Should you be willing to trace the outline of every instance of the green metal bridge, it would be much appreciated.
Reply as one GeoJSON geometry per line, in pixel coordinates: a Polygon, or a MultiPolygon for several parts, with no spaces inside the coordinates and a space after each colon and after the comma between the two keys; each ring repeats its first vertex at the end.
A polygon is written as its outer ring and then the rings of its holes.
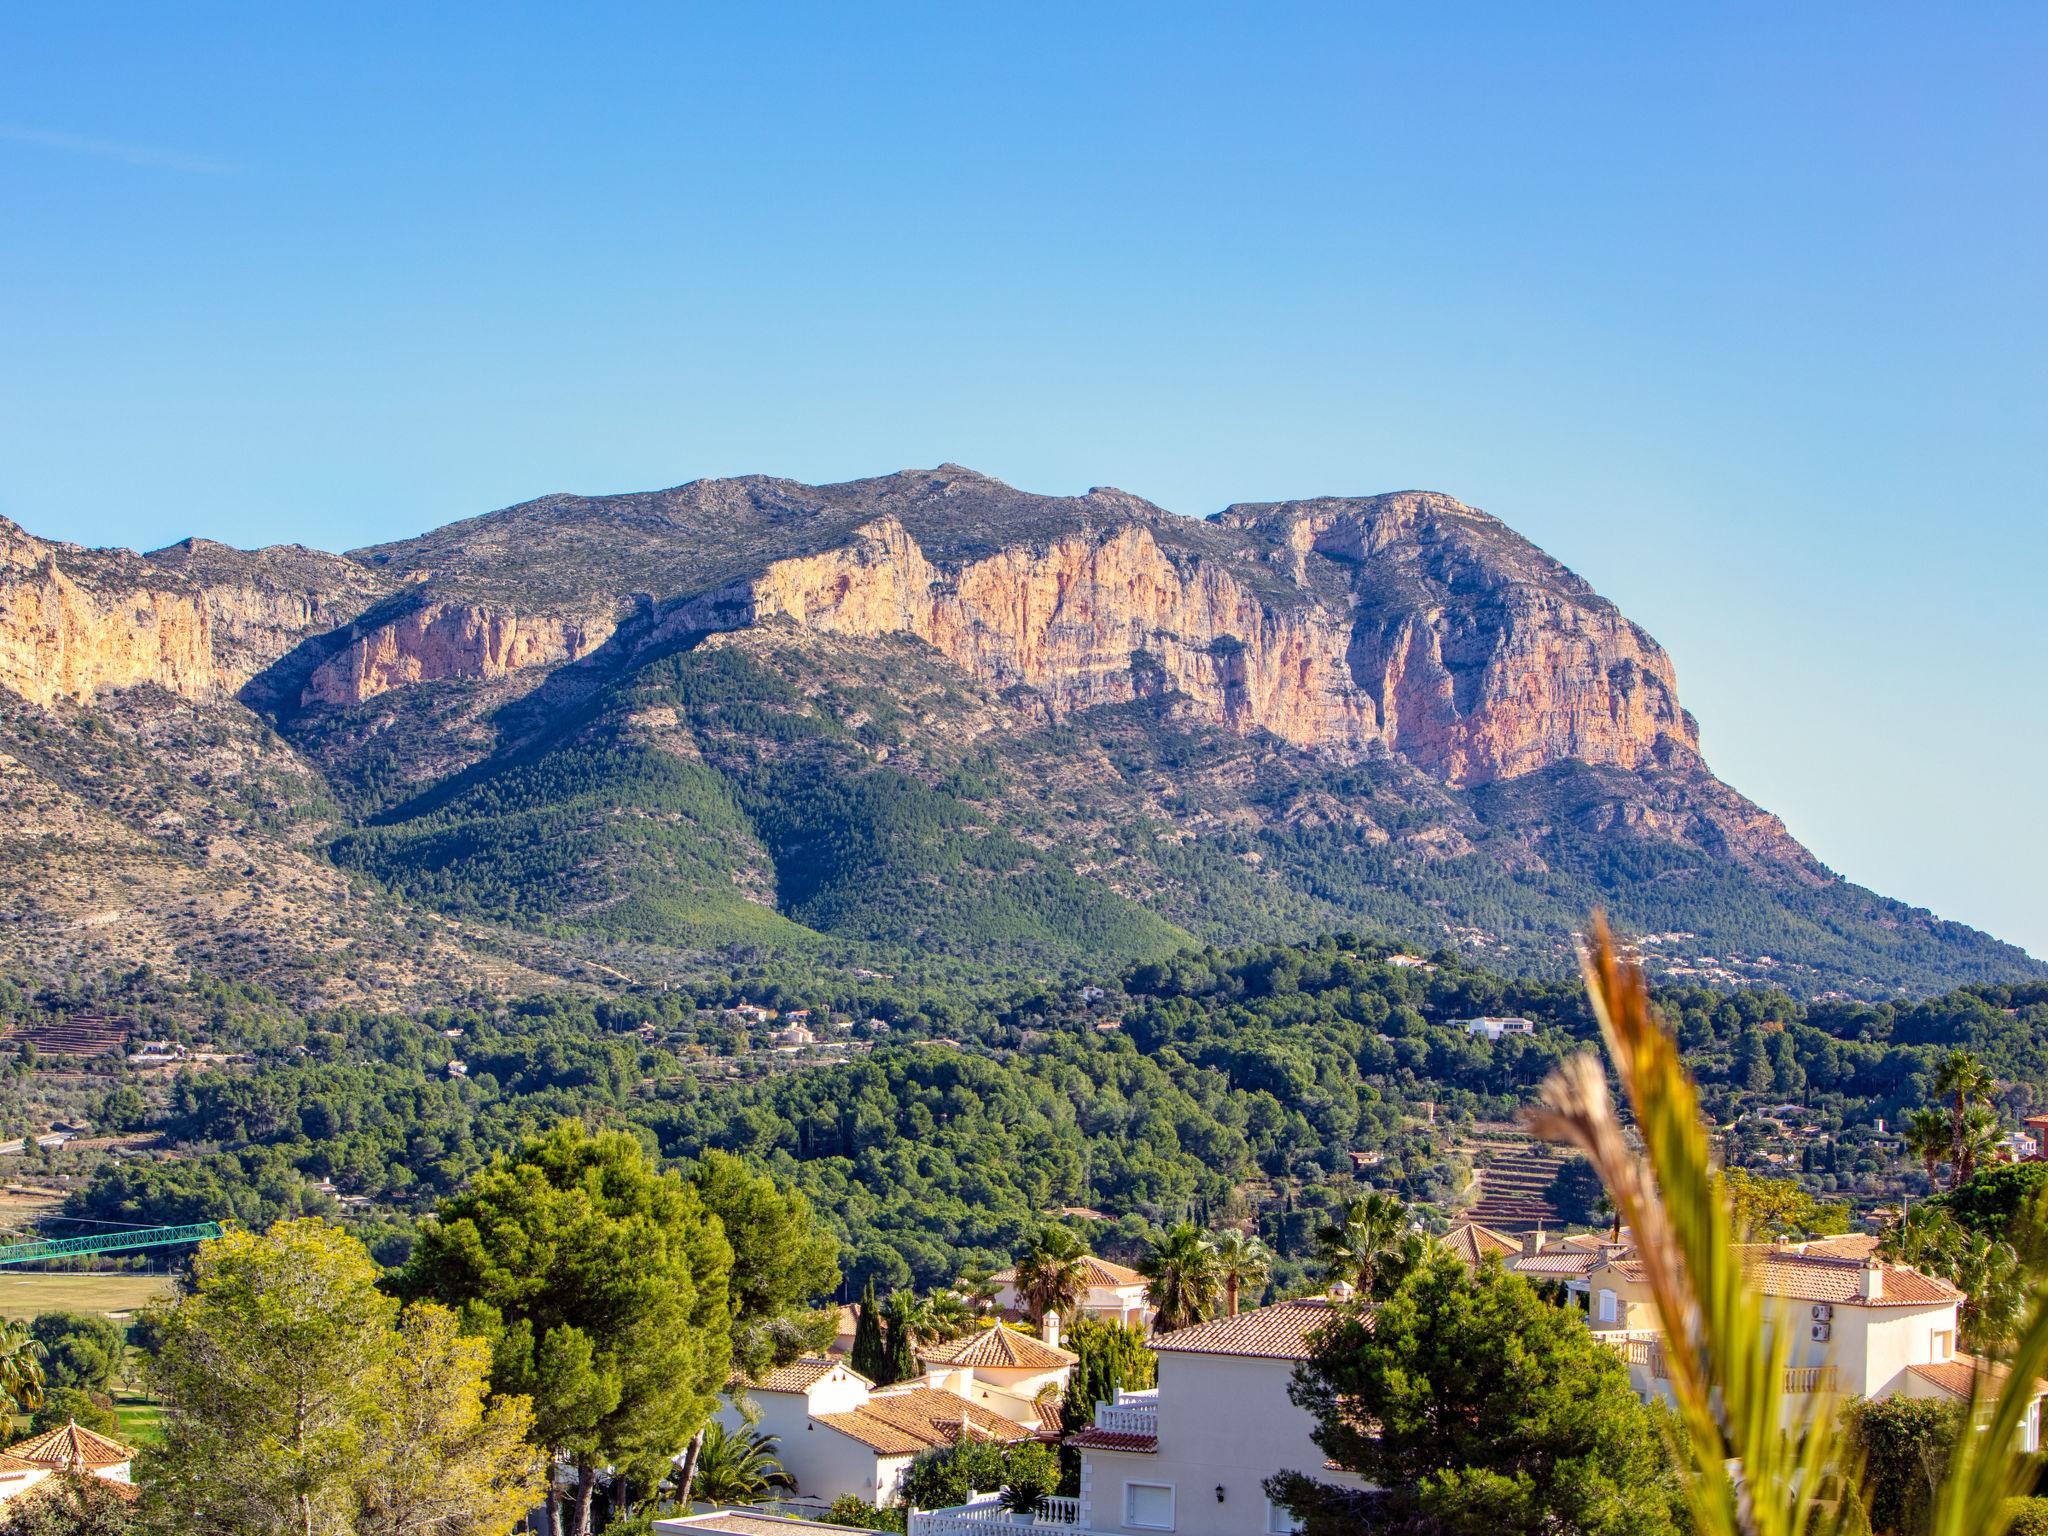
{"type": "Polygon", "coordinates": [[[0,1246],[0,1266],[75,1255],[108,1253],[218,1239],[224,1235],[220,1222],[207,1222],[115,1232],[81,1237],[32,1241],[0,1246]]]}

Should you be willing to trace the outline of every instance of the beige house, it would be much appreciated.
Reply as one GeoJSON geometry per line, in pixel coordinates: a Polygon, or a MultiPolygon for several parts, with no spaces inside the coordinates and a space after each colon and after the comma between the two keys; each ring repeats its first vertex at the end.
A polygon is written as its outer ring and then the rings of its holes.
{"type": "Polygon", "coordinates": [[[1059,1432],[1059,1404],[1078,1356],[1057,1346],[1057,1320],[1048,1318],[1048,1338],[1041,1339],[998,1322],[960,1340],[931,1345],[919,1351],[928,1387],[953,1394],[1035,1431],[1059,1432]]]}
{"type": "MultiPolygon", "coordinates": [[[[1852,1236],[1801,1243],[1750,1245],[1744,1254],[1751,1282],[1769,1302],[1768,1320],[1789,1339],[1786,1388],[1791,1395],[1823,1392],[1875,1400],[1898,1394],[1937,1396],[1957,1375],[1959,1290],[1947,1281],[1875,1257],[1875,1238],[1852,1236]]],[[[1587,1271],[1584,1281],[1589,1327],[1624,1353],[1638,1391],[1646,1397],[1668,1394],[1661,1323],[1637,1259],[1627,1251],[1604,1256],[1587,1271]]]]}
{"type": "Polygon", "coordinates": [[[735,1387],[716,1415],[729,1431],[749,1427],[747,1407],[756,1415],[751,1427],[778,1439],[777,1455],[803,1499],[824,1504],[849,1493],[880,1506],[895,1501],[911,1461],[925,1451],[954,1444],[962,1437],[1012,1442],[1033,1438],[1037,1431],[952,1392],[935,1388],[925,1380],[879,1389],[839,1358],[809,1356],[735,1387]]]}
{"type": "MultiPolygon", "coordinates": [[[[1155,1310],[1147,1297],[1145,1277],[1127,1267],[1088,1255],[1083,1260],[1089,1285],[1077,1308],[1081,1316],[1148,1327],[1155,1310]]],[[[1013,1267],[990,1277],[997,1287],[996,1304],[998,1310],[1010,1315],[1022,1315],[1025,1309],[1016,1285],[1016,1272],[1013,1267]]]]}

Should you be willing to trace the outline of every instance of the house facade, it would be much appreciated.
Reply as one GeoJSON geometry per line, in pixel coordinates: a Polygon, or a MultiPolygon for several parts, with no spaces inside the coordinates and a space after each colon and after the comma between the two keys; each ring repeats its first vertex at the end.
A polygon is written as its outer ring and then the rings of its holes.
{"type": "MultiPolygon", "coordinates": [[[[1156,1310],[1147,1298],[1145,1277],[1127,1267],[1088,1255],[1083,1260],[1089,1285],[1077,1308],[1078,1315],[1147,1328],[1156,1310]]],[[[995,1303],[998,1310],[1008,1315],[1023,1315],[1025,1310],[1013,1267],[990,1277],[997,1288],[995,1303]]]]}
{"type": "Polygon", "coordinates": [[[1035,1437],[1038,1427],[1018,1422],[924,1379],[880,1389],[838,1357],[804,1357],[729,1391],[716,1416],[729,1431],[751,1428],[778,1439],[777,1455],[803,1501],[824,1504],[849,1493],[880,1506],[895,1501],[911,1462],[922,1452],[955,1444],[961,1437],[1013,1442],[1035,1437]]]}
{"type": "Polygon", "coordinates": [[[1081,1536],[1278,1536],[1298,1528],[1291,1514],[1268,1501],[1262,1485],[1274,1473],[1298,1469],[1324,1480],[1361,1486],[1357,1479],[1326,1467],[1326,1457],[1313,1440],[1314,1419],[1287,1396],[1294,1370],[1309,1354],[1307,1339],[1345,1298],[1342,1294],[1274,1304],[1157,1337],[1158,1385],[1147,1392],[1119,1392],[1114,1402],[1097,1405],[1094,1425],[1068,1440],[1082,1455],[1079,1498],[1059,1502],[1034,1526],[1006,1519],[986,1502],[950,1510],[913,1513],[910,1536],[1002,1536],[1006,1526],[1021,1530],[1063,1526],[1081,1536]]]}
{"type": "MultiPolygon", "coordinates": [[[[1871,1237],[1848,1237],[1807,1243],[1752,1245],[1744,1251],[1750,1281],[1766,1300],[1768,1324],[1787,1340],[1787,1400],[1813,1393],[1878,1400],[1894,1395],[1939,1396],[1970,1377],[1971,1362],[1959,1352],[1958,1314],[1963,1294],[1946,1280],[1876,1258],[1871,1237]]],[[[1638,1260],[1626,1251],[1606,1255],[1589,1269],[1583,1282],[1589,1327],[1624,1353],[1637,1391],[1647,1398],[1669,1395],[1661,1322],[1638,1260]]]]}

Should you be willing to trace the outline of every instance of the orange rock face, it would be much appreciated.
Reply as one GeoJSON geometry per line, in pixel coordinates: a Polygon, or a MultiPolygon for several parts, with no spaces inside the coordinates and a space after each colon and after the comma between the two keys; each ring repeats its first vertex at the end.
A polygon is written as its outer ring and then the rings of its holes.
{"type": "Polygon", "coordinates": [[[46,705],[59,698],[86,698],[107,690],[154,683],[187,697],[200,698],[219,690],[223,681],[215,666],[212,619],[200,594],[175,582],[103,581],[84,551],[75,552],[89,565],[82,580],[67,569],[70,548],[38,540],[0,523],[0,684],[36,703],[46,705]]]}
{"type": "Polygon", "coordinates": [[[753,586],[755,621],[783,618],[827,632],[853,635],[914,634],[991,687],[1030,690],[1020,702],[1055,717],[1169,691],[1186,696],[1208,717],[1243,731],[1264,730],[1298,745],[1356,752],[1380,734],[1372,702],[1352,687],[1344,663],[1347,635],[1342,623],[1307,605],[1284,614],[1258,600],[1218,564],[1174,561],[1142,524],[1064,539],[1042,548],[1009,549],[949,571],[933,566],[899,522],[887,518],[862,528],[852,545],[820,555],[775,563],[753,586]]]}
{"type": "Polygon", "coordinates": [[[523,614],[496,606],[434,603],[364,632],[312,674],[303,701],[345,706],[357,704],[400,686],[447,679],[487,680],[528,668],[555,666],[580,659],[611,638],[617,619],[601,610],[577,616],[523,614]]]}
{"type": "Polygon", "coordinates": [[[1353,512],[1302,517],[1275,533],[1299,599],[1260,590],[1227,562],[1165,547],[1142,522],[1009,549],[947,569],[934,565],[898,521],[887,517],[864,526],[845,548],[773,564],[753,586],[755,622],[782,619],[836,634],[916,634],[983,682],[1054,718],[1147,695],[1178,694],[1205,718],[1240,731],[1264,730],[1294,745],[1352,756],[1379,742],[1454,785],[1514,777],[1567,757],[1632,768],[1648,760],[1662,738],[1693,749],[1697,731],[1678,705],[1670,660],[1649,637],[1550,561],[1457,595],[1439,574],[1403,567],[1399,549],[1418,548],[1416,511],[1484,517],[1440,497],[1376,521],[1353,512]],[[1321,555],[1359,574],[1341,606],[1312,586],[1308,556],[1321,555]]]}

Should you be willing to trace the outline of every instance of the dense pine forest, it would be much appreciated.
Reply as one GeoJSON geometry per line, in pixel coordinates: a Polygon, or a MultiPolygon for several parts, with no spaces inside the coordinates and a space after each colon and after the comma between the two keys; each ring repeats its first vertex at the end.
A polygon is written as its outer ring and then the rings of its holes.
{"type": "MultiPolygon", "coordinates": [[[[300,1014],[252,984],[167,984],[143,972],[60,993],[7,987],[0,1006],[24,1030],[85,1008],[124,1016],[183,1056],[156,1067],[38,1057],[30,1035],[16,1046],[3,1091],[8,1126],[36,1130],[65,1117],[90,1121],[96,1137],[26,1153],[75,1218],[122,1223],[230,1217],[253,1227],[293,1212],[333,1214],[353,1225],[386,1263],[404,1259],[417,1218],[504,1148],[567,1117],[629,1130],[667,1160],[723,1149],[803,1190],[839,1231],[847,1286],[928,1286],[1006,1259],[1047,1212],[1066,1212],[1104,1253],[1133,1252],[1165,1222],[1255,1219],[1290,1280],[1324,1211],[1367,1185],[1389,1189],[1441,1222],[1468,1196],[1476,1145],[1505,1135],[1547,1071],[1594,1039],[1582,992],[1574,982],[1495,976],[1445,953],[1419,958],[1348,934],[1309,944],[1191,952],[1130,968],[1115,987],[1021,989],[999,997],[910,995],[886,977],[816,974],[603,997],[562,995],[398,1014],[353,1010],[300,1014]],[[1482,1014],[1527,1017],[1535,1030],[1489,1043],[1457,1022],[1482,1014]]],[[[1868,1208],[1927,1186],[1895,1134],[1904,1114],[1926,1102],[1938,1058],[1956,1044],[1975,1051],[1997,1079],[1998,1108],[2008,1121],[2048,1103],[2048,985],[1971,987],[1915,1003],[1800,1002],[1774,989],[1661,991],[1732,1164],[1797,1178],[1815,1194],[1868,1208]]],[[[1596,1220],[1597,1189],[1574,1164],[1560,1160],[1550,1199],[1567,1219],[1596,1220]]]]}

